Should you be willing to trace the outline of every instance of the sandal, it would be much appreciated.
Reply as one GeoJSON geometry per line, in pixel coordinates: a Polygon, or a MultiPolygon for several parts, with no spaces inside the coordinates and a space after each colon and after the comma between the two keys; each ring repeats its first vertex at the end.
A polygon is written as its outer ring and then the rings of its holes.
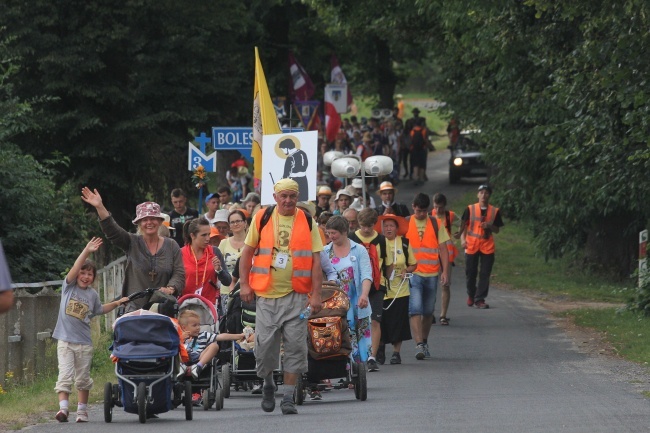
{"type": "Polygon", "coordinates": [[[448,326],[449,324],[449,319],[443,316],[439,318],[440,324],[441,325],[448,326]]]}

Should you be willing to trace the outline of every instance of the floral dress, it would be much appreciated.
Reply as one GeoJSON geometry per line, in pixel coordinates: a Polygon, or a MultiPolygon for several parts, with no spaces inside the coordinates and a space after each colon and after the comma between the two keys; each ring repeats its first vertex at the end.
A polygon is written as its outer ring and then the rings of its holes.
{"type": "Polygon", "coordinates": [[[334,255],[334,249],[330,248],[328,256],[331,263],[338,275],[338,279],[341,286],[350,299],[350,307],[347,314],[347,320],[349,324],[352,351],[351,356],[357,363],[366,362],[371,353],[371,327],[369,307],[360,310],[357,305],[361,289],[357,290],[354,275],[357,260],[355,256],[351,254],[341,258],[334,255]]]}

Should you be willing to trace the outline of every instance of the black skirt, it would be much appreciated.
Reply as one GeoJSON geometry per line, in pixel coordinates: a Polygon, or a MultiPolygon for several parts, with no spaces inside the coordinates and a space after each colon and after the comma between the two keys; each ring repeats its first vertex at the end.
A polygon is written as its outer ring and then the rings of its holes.
{"type": "MultiPolygon", "coordinates": [[[[384,310],[381,325],[381,338],[384,343],[391,344],[401,341],[407,341],[412,339],[410,328],[409,313],[409,296],[396,298],[390,308],[384,310]]],[[[383,301],[384,308],[387,308],[394,299],[387,299],[383,301]]]]}

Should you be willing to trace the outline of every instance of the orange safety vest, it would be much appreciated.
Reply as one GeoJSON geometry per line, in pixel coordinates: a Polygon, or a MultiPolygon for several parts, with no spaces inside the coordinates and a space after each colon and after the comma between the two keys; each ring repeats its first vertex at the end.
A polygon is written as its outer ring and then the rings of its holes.
{"type": "MultiPolygon", "coordinates": [[[[446,219],[444,216],[439,218],[434,208],[430,214],[435,217],[438,221],[439,226],[444,226],[447,230],[450,240],[452,237],[451,226],[455,220],[456,215],[453,211],[449,211],[449,221],[450,227],[446,227],[446,219]]],[[[449,258],[449,264],[454,263],[455,258],[459,255],[459,251],[455,244],[454,245],[453,240],[450,242],[448,242],[447,247],[449,258]]]]}
{"type": "Polygon", "coordinates": [[[431,221],[427,215],[425,230],[421,241],[420,239],[416,223],[414,217],[408,217],[409,223],[409,229],[406,236],[417,260],[417,266],[414,272],[427,273],[439,273],[440,265],[438,250],[438,238],[431,221]]]}
{"type": "MultiPolygon", "coordinates": [[[[312,288],[312,263],[313,255],[312,250],[311,231],[304,213],[301,209],[296,208],[296,212],[289,247],[292,260],[292,286],[294,291],[300,293],[310,293],[312,288]]],[[[273,224],[266,224],[259,235],[258,251],[254,257],[249,277],[249,285],[255,292],[262,293],[268,291],[272,283],[271,276],[271,269],[273,253],[273,249],[276,245],[275,240],[275,229],[273,224]]],[[[255,216],[255,223],[258,230],[264,212],[257,212],[255,216]]]]}
{"type": "Polygon", "coordinates": [[[488,205],[486,217],[482,219],[480,204],[477,203],[468,207],[469,211],[469,216],[468,229],[465,236],[466,244],[465,252],[468,254],[475,254],[479,251],[484,254],[491,254],[495,252],[494,238],[491,231],[486,239],[485,232],[481,225],[482,222],[487,222],[493,224],[499,209],[491,205],[488,205]]]}

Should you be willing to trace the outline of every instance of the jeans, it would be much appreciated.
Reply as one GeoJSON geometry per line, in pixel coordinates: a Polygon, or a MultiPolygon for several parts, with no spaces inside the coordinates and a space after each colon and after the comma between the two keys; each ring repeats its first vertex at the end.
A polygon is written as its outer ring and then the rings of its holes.
{"type": "Polygon", "coordinates": [[[466,280],[468,297],[472,299],[476,302],[485,300],[488,295],[489,281],[495,258],[494,253],[490,254],[485,254],[480,252],[480,251],[474,254],[465,254],[466,262],[466,280]],[[480,272],[479,269],[479,260],[480,262],[480,272]],[[478,287],[477,284],[477,275],[478,277],[478,287]]]}
{"type": "Polygon", "coordinates": [[[424,316],[433,316],[437,294],[438,276],[425,277],[415,274],[414,273],[409,282],[410,287],[409,306],[409,316],[423,315],[424,316]]]}

